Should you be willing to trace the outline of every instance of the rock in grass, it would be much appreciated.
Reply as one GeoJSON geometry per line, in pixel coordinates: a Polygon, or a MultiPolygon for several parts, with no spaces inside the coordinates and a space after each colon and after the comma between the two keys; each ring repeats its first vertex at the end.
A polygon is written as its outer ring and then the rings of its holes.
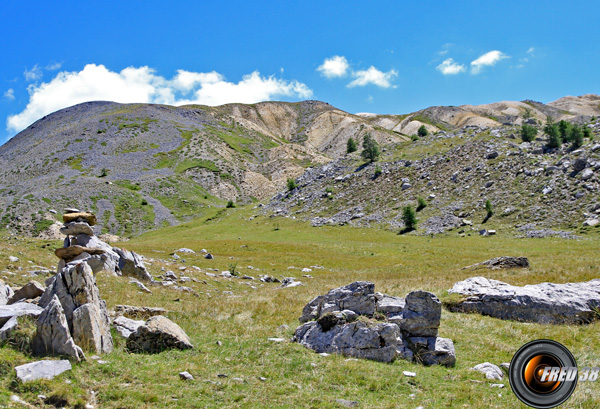
{"type": "Polygon", "coordinates": [[[477,365],[469,369],[480,372],[485,375],[486,379],[493,380],[502,380],[504,377],[502,370],[497,366],[488,362],[486,362],[477,365]]]}
{"type": "Polygon", "coordinates": [[[0,326],[2,326],[13,317],[28,316],[35,318],[39,317],[43,310],[44,309],[37,305],[29,303],[20,303],[22,302],[9,305],[0,305],[0,326]]]}
{"type": "Polygon", "coordinates": [[[68,360],[43,360],[22,365],[15,368],[17,378],[23,383],[40,379],[51,379],[67,371],[72,369],[71,364],[68,360]]]}
{"type": "Polygon", "coordinates": [[[192,349],[193,346],[187,334],[176,324],[167,318],[162,316],[156,316],[151,318],[143,325],[138,328],[136,332],[131,334],[128,339],[126,345],[129,350],[135,352],[141,352],[156,353],[171,349],[192,349]]]}
{"type": "Polygon", "coordinates": [[[359,403],[358,401],[354,401],[343,399],[336,399],[336,402],[342,406],[350,408],[357,407],[358,407],[359,403]]]}
{"type": "Polygon", "coordinates": [[[194,380],[194,377],[188,372],[186,371],[178,373],[181,380],[194,380]]]}
{"type": "Polygon", "coordinates": [[[167,314],[167,310],[163,308],[153,307],[136,306],[124,305],[115,305],[115,313],[122,316],[133,319],[147,319],[154,316],[167,314]]]}
{"type": "Polygon", "coordinates": [[[484,277],[472,277],[456,283],[448,293],[455,293],[464,297],[460,302],[447,305],[450,310],[456,312],[474,312],[502,319],[550,324],[576,324],[589,323],[598,317],[596,306],[600,306],[600,278],[585,282],[559,284],[549,283],[543,283],[534,285],[514,286],[500,281],[488,279],[484,277]]]}
{"type": "Polygon", "coordinates": [[[123,275],[136,278],[146,282],[152,282],[153,278],[146,268],[141,257],[133,251],[131,252],[125,249],[120,249],[116,247],[112,249],[120,256],[118,266],[123,275]]]}
{"type": "Polygon", "coordinates": [[[116,318],[115,318],[113,322],[113,326],[122,337],[127,338],[133,333],[136,332],[139,327],[145,324],[145,321],[139,320],[134,320],[121,316],[116,318]]]}

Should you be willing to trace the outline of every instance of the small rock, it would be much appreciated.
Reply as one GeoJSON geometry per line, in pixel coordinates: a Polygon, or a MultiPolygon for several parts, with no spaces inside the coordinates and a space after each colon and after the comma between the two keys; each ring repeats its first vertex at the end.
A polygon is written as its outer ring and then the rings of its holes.
{"type": "Polygon", "coordinates": [[[409,377],[415,377],[417,373],[408,371],[403,371],[403,375],[409,377]]]}
{"type": "Polygon", "coordinates": [[[495,387],[498,388],[503,388],[506,386],[503,384],[491,384],[490,387],[495,388],[495,387]]]}
{"type": "Polygon", "coordinates": [[[16,291],[12,297],[8,300],[7,304],[12,304],[20,300],[27,299],[34,299],[40,296],[44,293],[45,287],[37,281],[32,280],[20,289],[16,291]]]}
{"type": "Polygon", "coordinates": [[[211,253],[207,253],[204,257],[206,259],[210,259],[210,260],[214,259],[214,257],[211,253]]]}
{"type": "Polygon", "coordinates": [[[592,227],[598,225],[600,222],[600,220],[598,219],[588,219],[583,222],[583,226],[587,226],[592,227]]]}
{"type": "Polygon", "coordinates": [[[341,405],[348,408],[357,407],[359,404],[360,403],[356,401],[352,401],[344,399],[336,399],[336,402],[341,405]]]}
{"type": "Polygon", "coordinates": [[[40,379],[51,379],[67,371],[72,369],[70,362],[67,360],[41,360],[43,361],[34,362],[18,366],[15,369],[17,378],[23,383],[40,379]]]}
{"type": "Polygon", "coordinates": [[[186,371],[178,373],[181,380],[192,380],[195,378],[188,372],[186,371]]]}
{"type": "Polygon", "coordinates": [[[9,256],[8,258],[10,262],[14,263],[19,262],[19,258],[14,256],[9,256]]]}
{"type": "Polygon", "coordinates": [[[279,343],[284,342],[287,340],[283,338],[279,338],[273,337],[272,338],[268,338],[268,341],[279,343]]]}

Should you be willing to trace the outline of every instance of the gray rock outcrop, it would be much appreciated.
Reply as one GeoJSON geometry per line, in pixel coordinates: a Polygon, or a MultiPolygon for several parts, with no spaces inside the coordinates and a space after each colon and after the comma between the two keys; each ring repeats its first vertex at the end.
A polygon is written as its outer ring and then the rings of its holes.
{"type": "Polygon", "coordinates": [[[0,327],[2,326],[13,317],[29,316],[35,318],[39,317],[43,310],[44,309],[34,304],[28,303],[16,303],[11,305],[0,305],[0,327]]]}
{"type": "Polygon", "coordinates": [[[519,257],[501,256],[465,267],[462,269],[476,269],[481,268],[498,269],[521,268],[529,268],[529,261],[527,257],[519,257]]]}
{"type": "Polygon", "coordinates": [[[69,330],[77,344],[84,349],[101,353],[107,353],[112,351],[113,345],[108,315],[105,302],[101,298],[93,276],[91,267],[85,262],[71,262],[62,271],[48,280],[48,287],[42,296],[39,303],[42,307],[46,308],[54,297],[58,299],[64,311],[69,330]]]}
{"type": "Polygon", "coordinates": [[[10,286],[6,284],[0,278],[0,305],[6,305],[8,301],[12,296],[14,293],[10,286]]]}
{"type": "Polygon", "coordinates": [[[78,361],[85,360],[85,356],[81,348],[74,343],[65,314],[58,297],[55,294],[38,319],[37,324],[37,329],[32,344],[32,351],[34,355],[65,355],[78,361]]]}
{"type": "Polygon", "coordinates": [[[72,369],[71,364],[68,360],[44,360],[40,361],[34,362],[15,367],[16,375],[19,380],[23,383],[40,379],[51,379],[67,371],[72,369]]]}
{"type": "Polygon", "coordinates": [[[21,300],[28,299],[34,299],[42,295],[45,289],[43,285],[36,281],[32,280],[15,292],[12,297],[8,300],[7,304],[13,304],[21,300]]]}
{"type": "Polygon", "coordinates": [[[122,316],[118,316],[113,321],[113,326],[118,333],[125,338],[128,338],[131,334],[136,332],[139,327],[145,324],[145,321],[139,320],[135,320],[122,316]]]}
{"type": "Polygon", "coordinates": [[[146,268],[141,257],[133,251],[131,252],[125,249],[113,248],[115,252],[119,255],[119,262],[118,266],[123,275],[124,275],[136,278],[142,281],[150,282],[154,281],[152,277],[146,268]]]}
{"type": "Polygon", "coordinates": [[[167,318],[159,315],[149,319],[133,333],[128,338],[126,345],[129,350],[133,352],[137,352],[158,353],[170,349],[192,349],[193,346],[187,334],[176,324],[167,318]]]}
{"type": "Polygon", "coordinates": [[[575,324],[588,323],[597,318],[596,308],[600,305],[600,278],[586,282],[558,284],[550,283],[543,283],[535,285],[515,286],[503,282],[482,277],[472,277],[456,283],[448,293],[455,293],[464,297],[458,302],[447,305],[448,309],[457,312],[474,312],[498,318],[512,320],[550,324],[575,324]]]}
{"type": "Polygon", "coordinates": [[[296,329],[293,340],[319,353],[337,353],[349,356],[387,362],[391,362],[398,358],[417,361],[426,365],[438,364],[452,367],[456,360],[453,342],[449,339],[437,337],[441,314],[441,302],[434,294],[423,291],[413,291],[404,299],[374,292],[374,283],[360,281],[330,291],[325,295],[316,297],[305,306],[299,322],[304,323],[296,329]],[[387,319],[383,322],[370,319],[374,316],[387,319]],[[360,316],[367,317],[364,321],[360,316]]]}

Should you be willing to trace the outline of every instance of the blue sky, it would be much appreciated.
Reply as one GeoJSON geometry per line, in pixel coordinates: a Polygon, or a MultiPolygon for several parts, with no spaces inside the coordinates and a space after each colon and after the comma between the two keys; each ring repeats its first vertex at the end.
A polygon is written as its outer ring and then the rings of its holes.
{"type": "Polygon", "coordinates": [[[563,96],[600,92],[600,30],[597,23],[600,3],[593,1],[506,1],[500,2],[478,1],[258,1],[166,1],[141,0],[87,2],[73,1],[29,1],[3,0],[0,4],[0,121],[0,144],[47,113],[87,100],[114,100],[120,102],[153,102],[179,105],[190,102],[214,105],[229,102],[320,99],[348,112],[407,113],[434,105],[482,104],[503,100],[531,99],[548,103],[563,96]]]}

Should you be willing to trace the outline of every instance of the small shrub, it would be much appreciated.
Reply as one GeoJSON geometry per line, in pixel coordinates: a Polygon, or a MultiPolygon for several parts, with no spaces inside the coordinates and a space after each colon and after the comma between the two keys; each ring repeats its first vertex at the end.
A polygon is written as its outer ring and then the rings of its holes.
{"type": "Polygon", "coordinates": [[[592,132],[590,128],[586,126],[584,126],[583,129],[583,137],[591,139],[592,137],[592,132]]]}
{"type": "Polygon", "coordinates": [[[141,204],[141,205],[145,206],[148,205],[148,201],[146,199],[142,199],[141,204]]]}
{"type": "Polygon", "coordinates": [[[108,175],[108,169],[104,168],[103,169],[102,167],[101,172],[99,176],[100,178],[105,177],[108,175]]]}
{"type": "Polygon", "coordinates": [[[238,270],[237,272],[237,263],[231,263],[228,265],[228,269],[230,273],[234,276],[239,276],[240,274],[238,270]]]}
{"type": "Polygon", "coordinates": [[[425,208],[427,205],[427,204],[426,200],[421,197],[418,197],[417,201],[418,203],[416,210],[418,212],[425,208]]]}
{"type": "Polygon", "coordinates": [[[382,173],[382,170],[380,166],[378,166],[380,165],[376,166],[374,174],[374,178],[375,178],[379,177],[382,173]]]}
{"type": "Polygon", "coordinates": [[[416,217],[416,213],[412,206],[408,205],[403,208],[402,217],[405,227],[404,232],[415,230],[418,221],[416,217]]]}
{"type": "Polygon", "coordinates": [[[298,187],[297,186],[296,181],[292,178],[288,178],[287,181],[287,188],[290,192],[291,191],[298,187]]]}
{"type": "Polygon", "coordinates": [[[523,123],[521,129],[521,137],[524,142],[532,142],[535,138],[537,134],[537,129],[533,126],[523,123]]]}
{"type": "Polygon", "coordinates": [[[234,202],[231,200],[229,200],[226,205],[226,208],[234,208],[236,207],[234,202]]]}
{"type": "Polygon", "coordinates": [[[418,141],[419,139],[420,138],[416,135],[411,135],[410,137],[412,141],[418,141]]]}
{"type": "Polygon", "coordinates": [[[583,131],[579,126],[576,125],[572,127],[571,134],[571,139],[572,145],[575,149],[583,145],[584,132],[583,131]]]}
{"type": "Polygon", "coordinates": [[[424,137],[428,135],[429,133],[429,132],[425,126],[426,125],[421,125],[418,130],[417,135],[420,137],[424,137]]]}
{"type": "Polygon", "coordinates": [[[560,147],[562,143],[562,139],[558,125],[550,123],[545,127],[545,131],[549,137],[547,146],[550,148],[558,148],[560,147]]]}
{"type": "Polygon", "coordinates": [[[357,146],[356,141],[351,137],[350,137],[347,142],[347,153],[352,153],[358,150],[357,146]]]}

